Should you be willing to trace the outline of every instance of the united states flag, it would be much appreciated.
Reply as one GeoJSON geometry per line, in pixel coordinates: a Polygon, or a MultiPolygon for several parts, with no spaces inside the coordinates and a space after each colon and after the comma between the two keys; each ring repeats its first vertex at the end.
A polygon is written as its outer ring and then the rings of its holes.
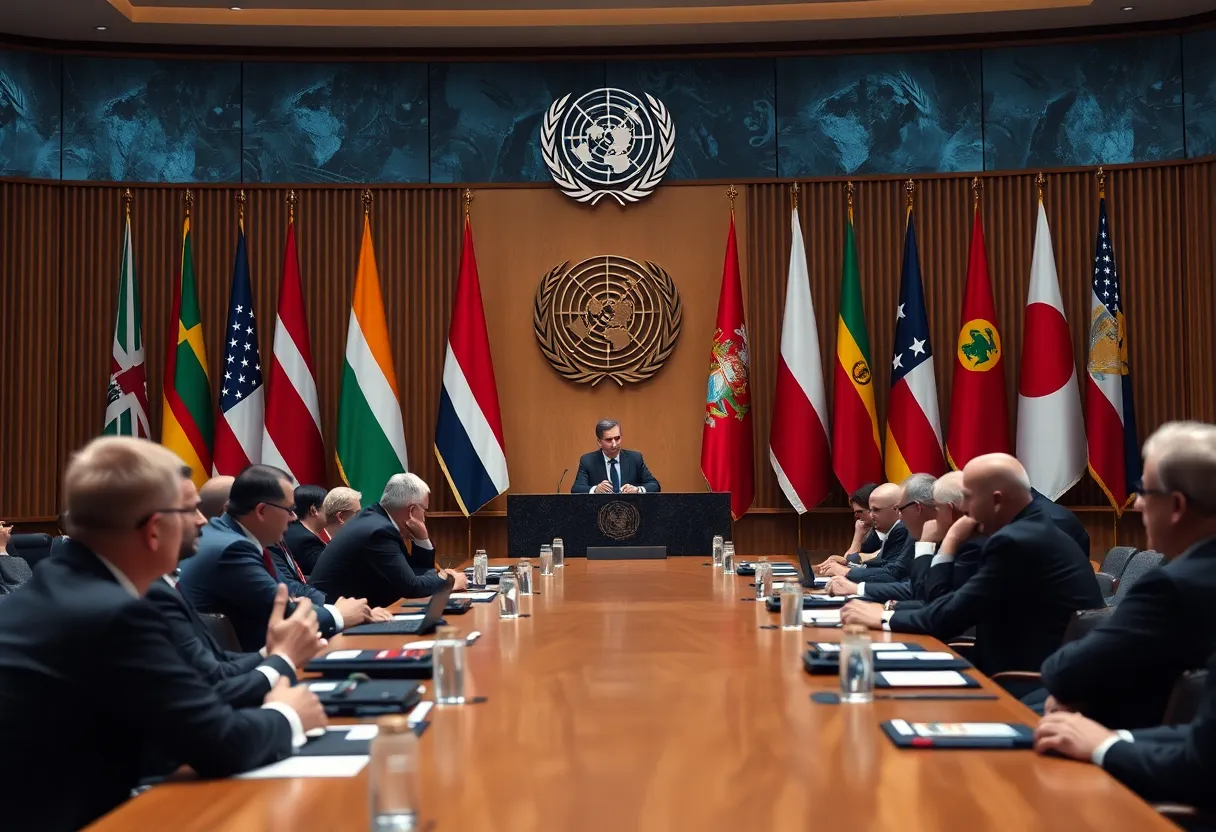
{"type": "Polygon", "coordinates": [[[1100,193],[1098,226],[1091,291],[1091,305],[1086,394],[1086,424],[1089,470],[1119,515],[1135,499],[1131,489],[1140,477],[1140,461],[1128,358],[1127,330],[1104,190],[1100,193]]]}
{"type": "Polygon", "coordinates": [[[236,475],[247,466],[260,462],[264,415],[264,391],[244,231],[240,226],[224,344],[224,361],[220,383],[219,416],[216,429],[214,459],[214,475],[236,475]]]}

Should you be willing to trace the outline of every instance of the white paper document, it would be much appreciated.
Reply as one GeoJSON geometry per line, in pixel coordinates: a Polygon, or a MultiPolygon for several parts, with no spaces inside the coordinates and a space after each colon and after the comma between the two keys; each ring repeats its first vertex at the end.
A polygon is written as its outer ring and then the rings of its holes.
{"type": "Polygon", "coordinates": [[[841,621],[841,610],[803,610],[803,621],[804,625],[830,624],[839,624],[841,621]]]}
{"type": "Polygon", "coordinates": [[[317,693],[324,692],[331,692],[335,690],[338,684],[337,682],[314,682],[306,684],[309,690],[317,693]]]}
{"type": "Polygon", "coordinates": [[[327,660],[340,660],[357,658],[361,654],[362,650],[337,650],[326,654],[324,658],[327,660]]]}
{"type": "Polygon", "coordinates": [[[830,582],[831,578],[826,576],[821,577],[814,577],[814,587],[826,587],[830,582]]]}
{"type": "Polygon", "coordinates": [[[367,764],[369,759],[368,755],[350,755],[348,756],[296,756],[235,776],[235,779],[279,779],[302,778],[346,778],[356,776],[367,764]]]}
{"type": "Polygon", "coordinates": [[[884,671],[877,674],[892,687],[965,687],[968,683],[967,678],[956,671],[949,670],[945,671],[884,671]]]}
{"type": "Polygon", "coordinates": [[[449,597],[454,600],[467,599],[474,601],[487,601],[494,598],[497,594],[497,590],[489,590],[487,591],[460,592],[452,593],[449,597]]]}
{"type": "MultiPolygon", "coordinates": [[[[873,652],[908,652],[908,645],[901,643],[874,643],[870,646],[873,652]]],[[[827,643],[817,643],[816,646],[821,652],[840,652],[840,643],[827,643]]]]}
{"type": "Polygon", "coordinates": [[[973,737],[996,738],[1016,738],[1019,734],[1011,725],[1004,723],[912,723],[910,726],[917,735],[928,737],[973,737]]]}
{"type": "Polygon", "coordinates": [[[408,714],[407,721],[410,725],[415,725],[425,720],[431,709],[435,704],[431,701],[422,701],[408,714]]]}
{"type": "MultiPolygon", "coordinates": [[[[345,729],[347,741],[367,741],[373,739],[378,733],[378,726],[374,724],[359,724],[345,729]]],[[[333,728],[329,730],[337,730],[333,728]]]]}
{"type": "Polygon", "coordinates": [[[393,621],[420,621],[425,618],[425,614],[393,614],[393,621]]]}
{"type": "MultiPolygon", "coordinates": [[[[904,654],[898,655],[891,654],[876,656],[874,660],[878,663],[885,661],[909,661],[913,660],[926,661],[939,661],[950,660],[955,658],[952,654],[944,652],[905,652],[904,654]]],[[[872,645],[872,648],[877,652],[880,645],[872,645]]]]}

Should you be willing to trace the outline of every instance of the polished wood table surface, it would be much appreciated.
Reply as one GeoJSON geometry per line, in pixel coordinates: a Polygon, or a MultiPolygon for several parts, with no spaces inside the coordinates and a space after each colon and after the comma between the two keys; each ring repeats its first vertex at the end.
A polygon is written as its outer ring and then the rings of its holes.
{"type": "MultiPolygon", "coordinates": [[[[1032,751],[897,750],[883,734],[878,723],[896,717],[917,721],[1035,721],[1033,713],[1004,694],[998,701],[880,701],[869,705],[825,706],[810,702],[810,692],[836,688],[837,678],[806,675],[799,659],[808,639],[839,640],[840,630],[763,630],[778,618],[751,600],[750,578],[723,575],[695,557],[661,561],[569,561],[556,577],[535,577],[540,595],[522,599],[526,618],[500,622],[496,604],[478,604],[466,615],[448,618],[463,634],[478,629],[484,635],[468,649],[469,683],[465,691],[488,697],[484,703],[431,709],[431,726],[420,740],[422,820],[434,832],[478,830],[717,830],[830,828],[841,830],[1147,830],[1175,828],[1108,775],[1090,764],[1037,756],[1032,751]]],[[[107,816],[89,829],[272,832],[368,830],[367,772],[353,778],[172,783],[152,789],[107,816]]],[[[402,637],[339,637],[333,648],[399,646],[402,637]]],[[[945,649],[930,637],[899,635],[930,648],[945,649]]],[[[985,678],[984,690],[1000,690],[985,678]]]]}

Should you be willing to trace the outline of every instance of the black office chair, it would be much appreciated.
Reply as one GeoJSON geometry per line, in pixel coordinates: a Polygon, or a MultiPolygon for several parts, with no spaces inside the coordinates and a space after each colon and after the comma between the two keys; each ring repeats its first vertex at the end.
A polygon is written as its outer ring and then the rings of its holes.
{"type": "Polygon", "coordinates": [[[1205,668],[1185,672],[1176,682],[1167,705],[1163,718],[1163,725],[1176,725],[1189,724],[1194,718],[1201,703],[1208,672],[1205,668]]]}
{"type": "Polygon", "coordinates": [[[1132,557],[1140,550],[1136,547],[1130,546],[1117,546],[1110,549],[1105,556],[1099,566],[1100,571],[1110,575],[1115,579],[1119,579],[1132,557]]]}
{"type": "MultiPolygon", "coordinates": [[[[1076,611],[1073,618],[1069,623],[1063,636],[1062,643],[1066,644],[1083,638],[1105,621],[1113,611],[1113,607],[1107,606],[1100,608],[1076,611]]],[[[1041,686],[1041,674],[1037,671],[1014,671],[993,673],[991,679],[1019,697],[1033,689],[1041,686]]]]}
{"type": "Polygon", "coordinates": [[[217,613],[199,613],[212,635],[223,649],[232,652],[244,652],[233,625],[226,615],[217,613]]]}
{"type": "Polygon", "coordinates": [[[52,548],[52,536],[44,533],[37,534],[12,534],[7,547],[9,555],[24,559],[31,568],[35,568],[37,563],[50,555],[52,548]]]}
{"type": "Polygon", "coordinates": [[[1113,597],[1117,590],[1119,579],[1105,572],[1100,571],[1094,574],[1097,580],[1104,600],[1107,600],[1113,597]]]}
{"type": "Polygon", "coordinates": [[[1131,588],[1142,576],[1160,565],[1164,559],[1162,553],[1150,550],[1146,550],[1135,553],[1119,577],[1117,590],[1113,596],[1106,601],[1109,606],[1115,606],[1123,599],[1131,588]]]}

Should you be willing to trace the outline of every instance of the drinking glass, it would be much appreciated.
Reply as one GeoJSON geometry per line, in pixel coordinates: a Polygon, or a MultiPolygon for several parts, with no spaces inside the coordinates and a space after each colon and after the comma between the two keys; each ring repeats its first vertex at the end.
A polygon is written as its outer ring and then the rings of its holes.
{"type": "Polygon", "coordinates": [[[849,625],[844,630],[839,658],[841,699],[842,703],[870,703],[873,699],[874,673],[873,651],[868,629],[858,625],[849,625]]]}
{"type": "Polygon", "coordinates": [[[498,597],[500,617],[504,619],[515,619],[519,617],[519,584],[516,576],[509,571],[503,573],[500,577],[498,592],[498,597]]]}
{"type": "Polygon", "coordinates": [[[405,715],[392,715],[378,719],[377,734],[370,742],[368,774],[371,826],[372,832],[412,832],[419,828],[418,819],[419,802],[418,787],[418,740],[405,715]]]}
{"type": "Polygon", "coordinates": [[[801,630],[803,625],[802,620],[802,586],[796,581],[786,580],[783,585],[780,593],[781,609],[780,607],[781,626],[783,630],[801,630]]]}
{"type": "Polygon", "coordinates": [[[552,576],[554,573],[554,553],[551,546],[547,545],[542,545],[540,549],[540,574],[543,576],[552,576]]]}
{"type": "Polygon", "coordinates": [[[714,535],[712,542],[712,563],[715,568],[721,568],[723,564],[723,553],[724,541],[722,535],[714,535]]]}
{"type": "Polygon", "coordinates": [[[558,537],[553,540],[552,546],[554,558],[554,569],[564,568],[564,542],[562,538],[558,537]]]}
{"type": "Polygon", "coordinates": [[[432,651],[433,661],[433,675],[435,686],[435,702],[440,705],[461,704],[465,703],[464,688],[465,660],[466,640],[457,635],[456,627],[444,626],[437,629],[437,639],[432,651]]]}

